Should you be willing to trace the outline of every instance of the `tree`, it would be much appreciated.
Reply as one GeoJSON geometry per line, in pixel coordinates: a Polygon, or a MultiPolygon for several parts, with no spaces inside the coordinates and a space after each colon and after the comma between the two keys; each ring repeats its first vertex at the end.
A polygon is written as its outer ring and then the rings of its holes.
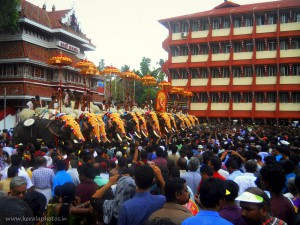
{"type": "Polygon", "coordinates": [[[122,71],[120,72],[124,72],[130,70],[130,66],[129,66],[125,64],[126,65],[122,66],[120,70],[122,71]]]}
{"type": "Polygon", "coordinates": [[[101,59],[98,65],[98,70],[100,71],[104,70],[105,66],[105,60],[103,59],[101,59]]]}
{"type": "Polygon", "coordinates": [[[150,69],[151,59],[149,58],[143,57],[142,62],[140,64],[140,71],[142,75],[143,76],[144,76],[150,73],[150,69]]]}
{"type": "Polygon", "coordinates": [[[19,15],[18,8],[20,5],[21,0],[0,0],[0,31],[2,32],[6,32],[15,33],[17,30],[18,32],[18,23],[19,15]]]}

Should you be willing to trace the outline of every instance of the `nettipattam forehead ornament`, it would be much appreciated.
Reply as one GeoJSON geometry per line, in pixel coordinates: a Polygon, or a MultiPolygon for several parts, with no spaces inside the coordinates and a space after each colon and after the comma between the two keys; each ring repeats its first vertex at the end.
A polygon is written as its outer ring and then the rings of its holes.
{"type": "Polygon", "coordinates": [[[243,193],[234,200],[245,202],[252,203],[261,203],[263,202],[263,198],[262,197],[246,191],[246,192],[243,193]]]}

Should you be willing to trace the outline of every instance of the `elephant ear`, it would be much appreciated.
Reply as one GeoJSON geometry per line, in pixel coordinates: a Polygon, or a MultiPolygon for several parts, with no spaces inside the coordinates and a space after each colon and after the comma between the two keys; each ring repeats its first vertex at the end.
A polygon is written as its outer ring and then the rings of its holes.
{"type": "Polygon", "coordinates": [[[64,123],[59,122],[61,121],[55,120],[53,121],[51,121],[48,126],[49,129],[52,134],[56,136],[59,136],[60,130],[63,124],[64,123]]]}

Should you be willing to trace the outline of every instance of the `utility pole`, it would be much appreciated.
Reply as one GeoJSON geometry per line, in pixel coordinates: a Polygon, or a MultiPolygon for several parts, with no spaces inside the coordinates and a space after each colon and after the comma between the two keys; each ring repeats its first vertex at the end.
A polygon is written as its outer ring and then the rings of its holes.
{"type": "Polygon", "coordinates": [[[4,87],[4,129],[6,129],[6,87],[4,87]]]}

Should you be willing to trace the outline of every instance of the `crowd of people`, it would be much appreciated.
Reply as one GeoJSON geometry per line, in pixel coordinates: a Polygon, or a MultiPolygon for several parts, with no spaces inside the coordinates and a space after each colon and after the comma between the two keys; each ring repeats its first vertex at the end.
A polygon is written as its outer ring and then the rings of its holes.
{"type": "Polygon", "coordinates": [[[116,224],[123,225],[204,224],[242,225],[247,224],[283,224],[293,225],[300,224],[300,215],[298,211],[300,203],[300,148],[299,127],[262,125],[249,127],[235,124],[216,123],[202,125],[196,128],[183,130],[177,133],[165,135],[159,138],[146,138],[127,141],[95,142],[81,144],[77,143],[73,146],[46,146],[42,143],[13,146],[9,137],[0,148],[0,168],[1,172],[0,191],[0,224],[116,224]]]}

